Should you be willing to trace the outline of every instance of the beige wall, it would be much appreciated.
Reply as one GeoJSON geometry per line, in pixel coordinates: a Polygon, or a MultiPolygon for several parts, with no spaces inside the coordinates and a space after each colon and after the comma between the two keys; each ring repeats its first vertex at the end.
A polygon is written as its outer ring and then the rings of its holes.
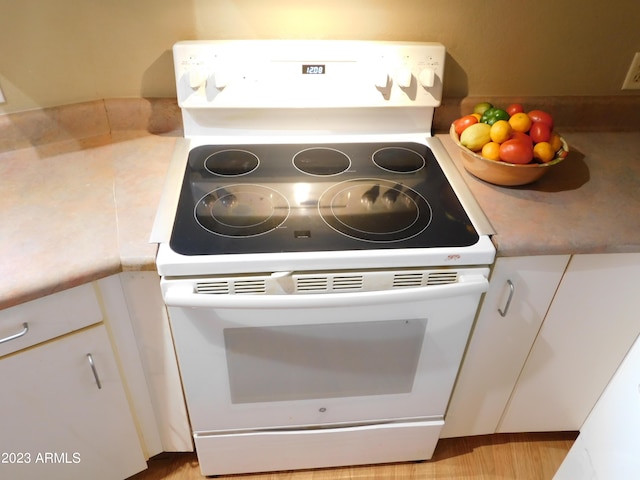
{"type": "Polygon", "coordinates": [[[5,113],[111,97],[174,97],[171,45],[178,40],[195,39],[295,38],[441,41],[449,51],[445,82],[445,95],[449,97],[486,96],[626,95],[639,93],[620,90],[634,52],[640,51],[640,0],[521,0],[111,0],[0,0],[0,85],[7,100],[0,108],[5,113]]]}

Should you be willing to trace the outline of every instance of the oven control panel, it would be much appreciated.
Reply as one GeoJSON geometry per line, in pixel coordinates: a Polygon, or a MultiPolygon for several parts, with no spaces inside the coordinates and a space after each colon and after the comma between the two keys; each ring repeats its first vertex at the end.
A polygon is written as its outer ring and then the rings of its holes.
{"type": "Polygon", "coordinates": [[[173,50],[178,101],[180,107],[189,109],[210,108],[292,108],[411,106],[432,108],[440,105],[445,58],[445,47],[437,43],[306,40],[232,40],[228,41],[186,41],[175,44],[173,50]]]}

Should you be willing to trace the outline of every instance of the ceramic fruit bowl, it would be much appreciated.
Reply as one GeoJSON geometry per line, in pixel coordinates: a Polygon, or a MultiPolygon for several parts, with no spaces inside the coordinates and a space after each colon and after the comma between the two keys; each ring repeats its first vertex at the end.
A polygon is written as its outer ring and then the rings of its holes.
{"type": "Polygon", "coordinates": [[[563,161],[569,150],[568,145],[561,136],[562,147],[558,151],[553,159],[547,163],[512,164],[501,161],[490,160],[472,151],[460,144],[459,137],[455,131],[453,124],[450,129],[450,135],[460,150],[463,163],[466,170],[473,175],[485,181],[496,185],[505,186],[514,186],[525,185],[534,182],[543,176],[554,166],[563,161]]]}

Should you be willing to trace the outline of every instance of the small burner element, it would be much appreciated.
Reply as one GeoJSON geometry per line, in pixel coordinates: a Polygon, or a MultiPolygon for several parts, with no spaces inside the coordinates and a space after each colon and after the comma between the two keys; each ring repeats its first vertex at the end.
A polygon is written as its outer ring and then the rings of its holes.
{"type": "Polygon", "coordinates": [[[345,153],[331,148],[321,147],[313,147],[298,152],[293,158],[293,165],[300,171],[309,175],[322,176],[328,176],[337,175],[346,171],[351,165],[351,160],[345,153]]]}
{"type": "Polygon", "coordinates": [[[401,147],[384,147],[374,152],[372,156],[373,163],[384,170],[395,173],[413,173],[422,169],[426,163],[424,157],[413,150],[401,147]]]}
{"type": "Polygon", "coordinates": [[[229,149],[216,152],[208,156],[204,161],[204,166],[206,170],[213,174],[228,177],[245,175],[255,170],[259,164],[259,160],[257,156],[249,151],[236,149],[229,149]]]}
{"type": "Polygon", "coordinates": [[[320,197],[318,206],[320,214],[325,223],[334,230],[349,237],[370,242],[396,242],[411,238],[419,234],[429,226],[432,216],[431,207],[424,197],[414,190],[406,186],[380,179],[358,179],[338,183],[328,188],[320,197]]]}
{"type": "Polygon", "coordinates": [[[289,204],[286,198],[276,191],[268,187],[252,184],[237,184],[219,188],[204,195],[197,203],[194,210],[194,214],[197,221],[201,226],[212,233],[227,237],[250,237],[264,234],[276,228],[285,222],[289,214],[289,204]]]}

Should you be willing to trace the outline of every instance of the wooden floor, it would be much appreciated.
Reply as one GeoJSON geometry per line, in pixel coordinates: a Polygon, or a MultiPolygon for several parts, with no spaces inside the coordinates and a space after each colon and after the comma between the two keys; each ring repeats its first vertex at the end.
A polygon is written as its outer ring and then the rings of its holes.
{"type": "MultiPolygon", "coordinates": [[[[551,480],[577,436],[574,432],[568,433],[524,434],[503,434],[440,440],[432,460],[424,462],[338,468],[255,474],[219,476],[219,480],[416,480],[421,479],[478,480],[551,480]]],[[[128,480],[200,480],[206,477],[201,476],[195,454],[173,453],[160,455],[149,460],[149,469],[134,476],[128,480]]]]}

